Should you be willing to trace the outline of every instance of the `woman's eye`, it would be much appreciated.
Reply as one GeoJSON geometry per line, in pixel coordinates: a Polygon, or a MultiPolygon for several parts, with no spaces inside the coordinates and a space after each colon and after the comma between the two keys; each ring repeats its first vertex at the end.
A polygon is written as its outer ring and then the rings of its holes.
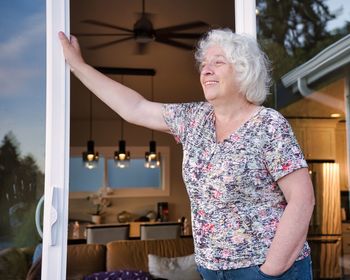
{"type": "Polygon", "coordinates": [[[215,65],[219,65],[217,66],[225,64],[225,62],[221,60],[217,60],[216,62],[215,60],[215,65]]]}

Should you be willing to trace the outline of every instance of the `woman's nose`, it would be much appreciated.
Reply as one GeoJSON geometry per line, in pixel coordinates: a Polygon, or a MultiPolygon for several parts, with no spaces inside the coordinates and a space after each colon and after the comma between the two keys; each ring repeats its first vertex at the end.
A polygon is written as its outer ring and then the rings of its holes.
{"type": "Polygon", "coordinates": [[[212,68],[210,64],[206,64],[206,66],[205,64],[201,70],[201,74],[204,75],[208,75],[213,73],[213,72],[212,68]]]}

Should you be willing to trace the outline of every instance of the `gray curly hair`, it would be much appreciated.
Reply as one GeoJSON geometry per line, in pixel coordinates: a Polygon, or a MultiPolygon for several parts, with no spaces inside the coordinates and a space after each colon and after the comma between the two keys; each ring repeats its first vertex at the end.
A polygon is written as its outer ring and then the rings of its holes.
{"type": "Polygon", "coordinates": [[[269,93],[270,84],[271,80],[270,75],[270,62],[266,55],[260,48],[256,40],[252,37],[246,34],[237,34],[226,28],[224,29],[214,29],[208,32],[198,43],[195,55],[196,62],[200,66],[204,60],[205,53],[210,46],[217,45],[222,48],[226,55],[226,58],[234,65],[235,73],[235,78],[240,86],[240,92],[245,95],[246,99],[251,103],[259,105],[263,103],[269,93]]]}

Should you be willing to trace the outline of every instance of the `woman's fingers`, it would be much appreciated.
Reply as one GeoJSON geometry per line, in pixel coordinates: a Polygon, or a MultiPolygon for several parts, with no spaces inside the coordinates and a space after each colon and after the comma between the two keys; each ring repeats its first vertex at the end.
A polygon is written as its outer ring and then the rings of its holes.
{"type": "Polygon", "coordinates": [[[62,46],[64,55],[66,60],[70,66],[72,71],[74,72],[74,68],[75,68],[80,64],[84,62],[82,57],[81,54],[79,44],[77,38],[73,36],[71,36],[71,40],[68,39],[66,35],[62,32],[59,32],[58,35],[59,38],[62,46]]]}
{"type": "Polygon", "coordinates": [[[61,30],[58,34],[60,40],[63,46],[67,46],[65,45],[69,44],[68,38],[66,36],[61,30]]]}
{"type": "Polygon", "coordinates": [[[80,52],[80,48],[78,40],[75,36],[71,35],[71,39],[70,42],[72,46],[80,52]]]}

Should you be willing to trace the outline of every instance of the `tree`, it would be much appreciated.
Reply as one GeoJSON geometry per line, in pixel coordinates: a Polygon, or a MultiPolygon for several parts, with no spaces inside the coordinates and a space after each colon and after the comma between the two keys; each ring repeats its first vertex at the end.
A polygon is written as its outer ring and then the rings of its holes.
{"type": "Polygon", "coordinates": [[[20,159],[18,146],[17,141],[13,133],[10,132],[6,135],[5,135],[0,148],[0,209],[1,213],[0,218],[0,223],[2,226],[0,230],[0,233],[8,233],[10,228],[10,224],[8,210],[10,206],[14,191],[16,179],[16,171],[20,164],[20,159]]]}
{"type": "Polygon", "coordinates": [[[14,241],[18,246],[29,245],[35,245],[38,240],[35,230],[34,219],[35,207],[37,202],[38,194],[42,194],[44,183],[44,175],[40,170],[32,155],[27,155],[22,158],[19,148],[19,144],[14,134],[10,132],[4,136],[0,150],[0,225],[0,235],[14,241]],[[12,237],[8,237],[11,233],[12,237]]]}
{"type": "Polygon", "coordinates": [[[316,54],[331,42],[334,42],[337,38],[326,29],[327,23],[336,17],[336,14],[330,12],[324,0],[257,0],[258,20],[258,36],[263,48],[269,57],[272,63],[273,71],[272,75],[275,82],[284,74],[292,68],[304,62],[316,54]]]}

